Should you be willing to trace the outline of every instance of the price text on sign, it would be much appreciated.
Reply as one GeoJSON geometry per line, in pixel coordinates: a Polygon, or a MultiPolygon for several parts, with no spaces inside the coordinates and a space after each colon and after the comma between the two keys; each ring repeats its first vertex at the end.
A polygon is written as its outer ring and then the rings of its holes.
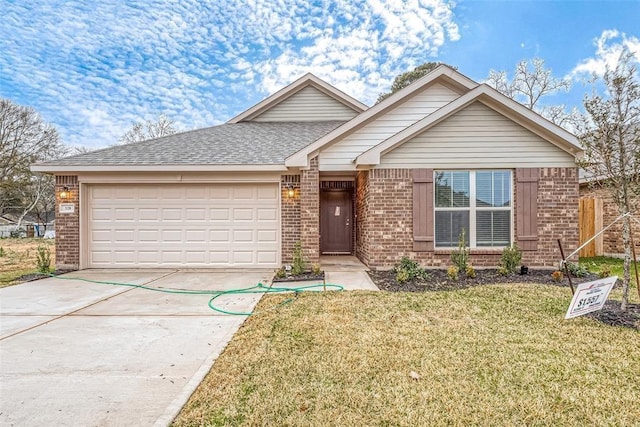
{"type": "Polygon", "coordinates": [[[600,310],[603,306],[617,278],[617,276],[580,284],[577,288],[565,317],[567,319],[583,315],[595,311],[600,310]]]}

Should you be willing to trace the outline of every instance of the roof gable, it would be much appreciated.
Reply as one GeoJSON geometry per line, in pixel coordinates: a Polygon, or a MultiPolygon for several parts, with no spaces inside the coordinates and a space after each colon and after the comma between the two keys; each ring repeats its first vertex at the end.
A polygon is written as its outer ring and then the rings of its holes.
{"type": "Polygon", "coordinates": [[[366,110],[367,106],[310,73],[303,76],[289,85],[273,94],[252,107],[229,120],[228,123],[236,123],[250,121],[312,121],[333,120],[346,120],[366,110]],[[313,120],[313,105],[304,101],[310,98],[313,100],[314,105],[319,107],[318,118],[313,120]],[[299,105],[309,105],[308,114],[300,116],[299,105]],[[349,117],[345,117],[350,110],[354,113],[349,117]],[[295,117],[302,117],[302,119],[295,120],[295,117]]]}
{"type": "Polygon", "coordinates": [[[395,93],[357,116],[353,119],[296,153],[287,158],[285,164],[289,167],[306,167],[310,157],[324,148],[347,136],[404,103],[434,83],[439,83],[461,94],[465,93],[477,86],[478,84],[450,67],[441,65],[410,85],[395,93]]]}
{"type": "Polygon", "coordinates": [[[415,137],[475,102],[480,102],[528,130],[574,156],[579,156],[582,152],[582,148],[575,136],[549,121],[515,101],[503,95],[486,84],[482,84],[428,116],[366,151],[355,158],[354,162],[356,166],[375,165],[380,164],[380,157],[415,137]]]}

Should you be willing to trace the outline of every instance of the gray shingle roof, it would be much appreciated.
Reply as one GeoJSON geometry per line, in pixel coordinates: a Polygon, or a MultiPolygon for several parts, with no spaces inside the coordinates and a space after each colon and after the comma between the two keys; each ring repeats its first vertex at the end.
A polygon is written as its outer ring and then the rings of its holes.
{"type": "Polygon", "coordinates": [[[285,158],[308,145],[342,124],[342,121],[324,121],[322,122],[246,122],[234,124],[227,124],[185,132],[133,144],[117,146],[38,164],[44,166],[107,166],[116,165],[120,166],[157,165],[275,165],[284,164],[285,158]]]}

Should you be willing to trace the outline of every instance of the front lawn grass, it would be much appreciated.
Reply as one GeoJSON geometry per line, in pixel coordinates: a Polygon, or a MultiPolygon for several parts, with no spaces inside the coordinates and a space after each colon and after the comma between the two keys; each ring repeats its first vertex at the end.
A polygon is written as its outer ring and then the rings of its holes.
{"type": "Polygon", "coordinates": [[[589,318],[563,320],[571,296],[568,289],[553,286],[516,284],[475,287],[463,290],[420,293],[353,292],[305,293],[289,304],[278,305],[291,296],[275,295],[263,297],[255,314],[248,319],[175,420],[175,425],[289,425],[312,426],[341,425],[403,426],[432,425],[637,425],[640,421],[637,403],[640,399],[637,363],[640,333],[632,329],[608,326],[589,318]]]}
{"type": "Polygon", "coordinates": [[[0,288],[20,283],[19,278],[26,275],[37,273],[37,248],[40,244],[46,246],[51,252],[51,267],[55,268],[55,240],[51,239],[33,238],[5,238],[0,240],[0,288]]]}

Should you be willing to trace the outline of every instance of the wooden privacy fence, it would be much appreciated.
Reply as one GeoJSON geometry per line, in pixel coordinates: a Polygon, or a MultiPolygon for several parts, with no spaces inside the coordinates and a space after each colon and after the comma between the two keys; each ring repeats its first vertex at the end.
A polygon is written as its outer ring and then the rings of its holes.
{"type": "MultiPolygon", "coordinates": [[[[587,241],[603,228],[603,204],[602,199],[596,198],[583,198],[579,200],[579,233],[580,245],[587,241]]],[[[601,234],[579,251],[579,257],[590,257],[603,255],[603,235],[601,234]]]]}

